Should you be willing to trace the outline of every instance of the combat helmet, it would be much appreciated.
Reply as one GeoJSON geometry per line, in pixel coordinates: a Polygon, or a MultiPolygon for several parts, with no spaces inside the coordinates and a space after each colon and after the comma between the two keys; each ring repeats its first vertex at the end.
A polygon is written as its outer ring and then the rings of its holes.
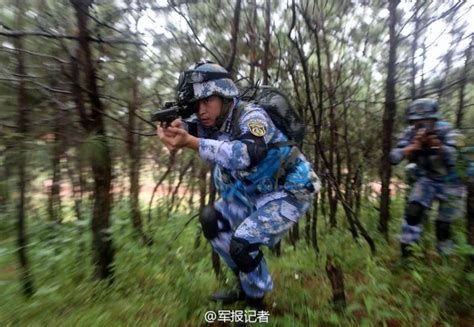
{"type": "Polygon", "coordinates": [[[229,72],[221,66],[210,61],[202,61],[197,63],[194,67],[183,72],[180,75],[177,88],[177,101],[181,103],[191,103],[208,97],[213,95],[217,95],[223,98],[230,99],[236,97],[239,93],[237,86],[235,85],[229,72]]]}
{"type": "Polygon", "coordinates": [[[406,117],[407,121],[413,121],[425,119],[435,119],[435,120],[439,119],[439,111],[438,113],[439,106],[437,101],[433,99],[427,98],[422,98],[414,100],[410,104],[406,110],[406,117]]]}

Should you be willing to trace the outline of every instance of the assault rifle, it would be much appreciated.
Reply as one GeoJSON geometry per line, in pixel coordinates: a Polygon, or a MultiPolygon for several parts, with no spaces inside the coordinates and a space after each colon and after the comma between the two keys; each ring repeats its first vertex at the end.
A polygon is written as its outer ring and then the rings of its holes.
{"type": "Polygon", "coordinates": [[[155,112],[151,115],[151,122],[161,122],[168,126],[173,121],[178,118],[187,118],[192,115],[194,111],[191,105],[186,104],[182,104],[174,102],[166,102],[164,108],[159,110],[155,112]]]}
{"type": "Polygon", "coordinates": [[[431,145],[427,143],[428,139],[432,136],[436,136],[436,134],[433,129],[428,126],[425,126],[425,124],[420,124],[417,130],[423,130],[423,147],[425,151],[435,150],[439,150],[439,146],[431,146],[431,145]]]}

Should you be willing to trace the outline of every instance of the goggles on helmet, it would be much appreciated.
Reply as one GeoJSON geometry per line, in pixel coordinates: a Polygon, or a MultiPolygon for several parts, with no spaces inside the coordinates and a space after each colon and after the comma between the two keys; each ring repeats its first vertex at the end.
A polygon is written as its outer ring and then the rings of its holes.
{"type": "Polygon", "coordinates": [[[183,72],[180,77],[180,80],[178,84],[182,84],[183,82],[192,84],[197,83],[202,83],[211,80],[227,78],[231,79],[232,77],[229,73],[225,72],[206,72],[193,70],[190,70],[183,72]]]}

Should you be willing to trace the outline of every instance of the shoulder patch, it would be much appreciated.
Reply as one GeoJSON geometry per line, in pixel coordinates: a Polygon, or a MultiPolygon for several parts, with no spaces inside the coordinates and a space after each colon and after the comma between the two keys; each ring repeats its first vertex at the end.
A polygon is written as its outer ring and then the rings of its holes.
{"type": "Polygon", "coordinates": [[[251,134],[258,137],[263,137],[266,133],[266,127],[264,123],[258,120],[250,120],[247,124],[248,127],[251,134]]]}

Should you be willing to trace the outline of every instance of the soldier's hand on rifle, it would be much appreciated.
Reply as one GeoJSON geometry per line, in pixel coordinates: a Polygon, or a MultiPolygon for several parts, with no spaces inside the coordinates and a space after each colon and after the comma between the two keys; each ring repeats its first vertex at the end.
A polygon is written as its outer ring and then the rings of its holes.
{"type": "Polygon", "coordinates": [[[161,124],[157,126],[157,134],[160,139],[168,149],[172,152],[183,147],[184,142],[186,138],[187,132],[183,127],[182,122],[178,119],[176,119],[168,126],[161,124]]]}
{"type": "Polygon", "coordinates": [[[442,145],[442,143],[441,141],[436,134],[432,134],[426,137],[426,144],[432,149],[440,149],[442,145]]]}
{"type": "Polygon", "coordinates": [[[168,127],[157,126],[157,134],[160,139],[171,152],[175,152],[175,151],[184,147],[189,147],[194,149],[198,149],[198,140],[187,132],[181,120],[176,118],[168,127]]]}
{"type": "Polygon", "coordinates": [[[420,130],[417,130],[416,134],[413,138],[412,142],[407,146],[405,147],[403,151],[406,156],[412,155],[413,154],[418,151],[421,151],[423,147],[423,144],[425,140],[426,136],[426,129],[422,128],[418,129],[420,130]]]}

